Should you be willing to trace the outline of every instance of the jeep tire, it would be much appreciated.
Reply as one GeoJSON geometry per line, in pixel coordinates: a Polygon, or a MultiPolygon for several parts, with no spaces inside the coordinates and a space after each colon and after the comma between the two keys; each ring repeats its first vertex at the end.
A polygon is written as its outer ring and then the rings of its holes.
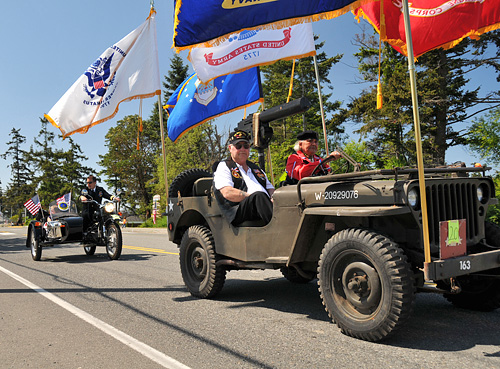
{"type": "Polygon", "coordinates": [[[319,289],[325,310],[344,334],[368,341],[377,341],[387,336],[402,325],[410,317],[415,297],[415,292],[413,276],[410,265],[401,248],[394,242],[388,238],[372,231],[354,228],[341,231],[333,236],[325,245],[320,258],[318,267],[319,289]]]}
{"type": "Polygon", "coordinates": [[[284,266],[279,269],[280,270],[283,276],[289,281],[293,283],[300,284],[305,284],[310,282],[316,278],[315,276],[314,276],[307,278],[298,273],[297,268],[284,266]]]}
{"type": "Polygon", "coordinates": [[[217,256],[215,252],[214,241],[212,234],[209,229],[203,226],[196,225],[188,228],[182,238],[180,246],[180,266],[182,277],[187,288],[191,295],[201,298],[212,298],[220,292],[224,284],[226,276],[226,270],[221,266],[216,266],[217,256]]]}
{"type": "Polygon", "coordinates": [[[184,197],[188,197],[193,196],[193,186],[194,182],[198,179],[213,176],[208,171],[201,169],[196,168],[194,169],[190,169],[182,172],[174,178],[169,188],[169,198],[178,197],[178,191],[184,197]]]}

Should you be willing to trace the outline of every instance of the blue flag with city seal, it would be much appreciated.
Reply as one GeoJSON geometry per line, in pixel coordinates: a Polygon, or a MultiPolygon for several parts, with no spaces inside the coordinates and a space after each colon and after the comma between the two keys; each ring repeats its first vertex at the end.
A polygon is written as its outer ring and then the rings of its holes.
{"type": "Polygon", "coordinates": [[[169,115],[167,126],[168,137],[175,143],[186,131],[216,117],[263,101],[261,88],[259,67],[255,67],[241,73],[222,76],[204,84],[197,78],[196,73],[188,77],[174,92],[164,107],[169,115]]]}

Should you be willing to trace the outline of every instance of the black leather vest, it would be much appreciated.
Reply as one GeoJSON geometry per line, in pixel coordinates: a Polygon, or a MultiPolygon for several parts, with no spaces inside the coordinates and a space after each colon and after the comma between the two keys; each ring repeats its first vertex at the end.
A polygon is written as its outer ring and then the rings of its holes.
{"type": "MultiPolygon", "coordinates": [[[[214,187],[214,193],[216,198],[218,202],[221,207],[222,212],[227,218],[231,223],[233,219],[234,220],[239,204],[238,202],[233,202],[226,199],[221,193],[221,192],[214,187]]],[[[231,159],[227,159],[225,162],[231,173],[232,178],[234,185],[234,187],[243,191],[247,191],[247,186],[236,163],[231,159]]],[[[248,161],[246,163],[253,173],[257,181],[266,189],[266,177],[265,173],[261,170],[259,166],[252,162],[248,161]]]]}

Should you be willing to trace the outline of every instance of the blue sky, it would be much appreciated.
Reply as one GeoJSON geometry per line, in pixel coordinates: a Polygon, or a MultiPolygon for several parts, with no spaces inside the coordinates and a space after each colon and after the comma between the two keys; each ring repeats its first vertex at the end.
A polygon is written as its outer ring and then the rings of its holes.
{"type": "MultiPolygon", "coordinates": [[[[27,137],[26,150],[41,129],[40,120],[75,81],[101,53],[141,24],[149,15],[150,1],[144,0],[71,1],[53,0],[46,1],[25,0],[21,3],[3,0],[0,4],[0,14],[4,15],[0,24],[2,50],[0,84],[0,104],[2,108],[1,124],[0,153],[7,151],[8,134],[13,127],[21,128],[21,134],[27,137]]],[[[341,53],[345,55],[340,63],[333,67],[330,78],[334,87],[332,98],[346,103],[368,85],[358,83],[357,72],[353,55],[356,49],[352,44],[352,38],[362,29],[349,13],[336,19],[313,23],[314,32],[326,41],[325,50],[329,56],[341,53]]],[[[72,136],[89,158],[87,164],[97,168],[98,155],[106,152],[104,137],[109,128],[125,116],[139,113],[139,101],[135,101],[121,104],[118,114],[113,119],[92,128],[85,134],[76,134],[72,136]]],[[[169,70],[170,59],[175,54],[171,48],[173,29],[173,0],[155,1],[161,79],[169,70]]],[[[243,116],[242,111],[220,117],[216,122],[225,131],[234,127],[243,116]]],[[[462,160],[469,163],[474,159],[464,149],[458,148],[447,152],[447,161],[462,160]]],[[[4,190],[10,178],[9,161],[0,159],[0,185],[4,190]]],[[[486,88],[493,86],[494,75],[475,74],[473,82],[486,88]]],[[[143,117],[148,117],[156,99],[146,99],[143,103],[143,117]]],[[[348,133],[356,126],[346,126],[348,133]]],[[[186,60],[187,52],[181,52],[181,56],[186,60]]],[[[59,130],[53,127],[54,133],[59,134],[59,130]]]]}

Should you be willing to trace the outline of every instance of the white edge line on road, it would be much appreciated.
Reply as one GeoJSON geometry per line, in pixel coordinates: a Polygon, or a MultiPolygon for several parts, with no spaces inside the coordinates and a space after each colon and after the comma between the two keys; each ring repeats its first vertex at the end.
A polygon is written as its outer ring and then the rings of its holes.
{"type": "Polygon", "coordinates": [[[104,322],[62,299],[12,272],[0,266],[0,270],[28,287],[39,293],[43,296],[65,309],[74,315],[87,322],[131,348],[150,359],[166,368],[177,369],[190,369],[189,367],[183,364],[155,349],[143,343],[112,326],[104,322]]]}

